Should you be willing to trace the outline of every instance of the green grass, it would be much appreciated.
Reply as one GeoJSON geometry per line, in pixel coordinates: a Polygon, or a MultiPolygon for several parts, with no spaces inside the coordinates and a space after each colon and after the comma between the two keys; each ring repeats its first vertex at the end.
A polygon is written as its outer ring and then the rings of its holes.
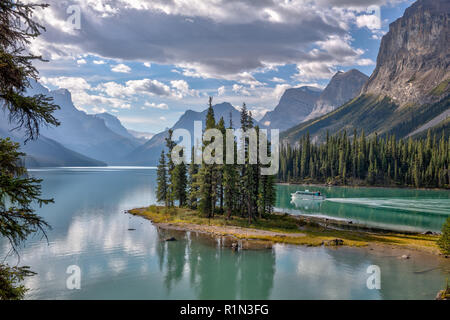
{"type": "MultiPolygon", "coordinates": [[[[182,227],[188,225],[202,227],[202,230],[207,231],[209,226],[225,227],[221,231],[222,235],[231,235],[239,238],[267,240],[272,242],[294,244],[313,246],[318,246],[330,240],[338,238],[344,240],[344,245],[351,246],[365,246],[371,243],[387,244],[407,247],[435,253],[439,252],[436,242],[439,237],[432,235],[412,234],[412,235],[389,233],[374,233],[355,231],[343,231],[326,228],[307,218],[283,214],[273,214],[258,220],[249,225],[246,218],[233,216],[229,221],[222,215],[217,215],[213,218],[209,219],[201,214],[197,211],[185,208],[167,208],[153,205],[145,208],[133,209],[128,212],[131,214],[141,216],[148,219],[157,224],[164,223],[168,223],[182,227]],[[226,227],[236,227],[275,232],[277,234],[261,234],[249,235],[243,231],[238,231],[234,228],[226,229],[226,227]]],[[[218,233],[215,228],[214,233],[218,233]]]]}
{"type": "Polygon", "coordinates": [[[447,87],[448,87],[450,80],[450,79],[447,79],[442,82],[429,93],[435,96],[439,96],[448,91],[447,87]]]}

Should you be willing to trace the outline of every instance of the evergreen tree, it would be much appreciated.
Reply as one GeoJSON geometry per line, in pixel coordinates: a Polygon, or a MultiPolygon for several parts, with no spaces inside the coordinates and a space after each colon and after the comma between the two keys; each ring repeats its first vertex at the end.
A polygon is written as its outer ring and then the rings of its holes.
{"type": "Polygon", "coordinates": [[[169,193],[168,187],[167,166],[164,151],[163,152],[162,150],[161,155],[157,169],[157,192],[156,194],[158,203],[159,202],[164,202],[165,206],[169,206],[169,197],[168,193],[169,193]]]}
{"type": "Polygon", "coordinates": [[[197,209],[198,203],[198,194],[199,190],[198,177],[199,166],[195,163],[194,158],[195,154],[195,150],[196,149],[192,148],[191,159],[191,161],[189,165],[188,176],[188,187],[189,191],[188,196],[188,204],[191,209],[197,209]]]}
{"type": "Polygon", "coordinates": [[[167,193],[168,205],[170,207],[174,206],[174,197],[175,193],[174,189],[175,171],[175,165],[172,159],[172,153],[173,149],[176,145],[175,143],[172,139],[173,134],[173,130],[169,128],[168,132],[168,136],[166,138],[167,156],[168,161],[167,161],[168,183],[167,193]]]}
{"type": "MultiPolygon", "coordinates": [[[[0,102],[9,120],[16,127],[24,130],[26,141],[38,138],[41,125],[57,126],[59,123],[52,113],[60,107],[52,103],[52,99],[43,95],[27,96],[26,91],[30,86],[30,79],[38,80],[38,72],[33,65],[33,61],[43,61],[40,57],[32,54],[26,49],[32,39],[38,37],[44,28],[31,18],[36,8],[47,8],[47,4],[25,3],[13,0],[1,0],[0,8],[0,102]]],[[[41,199],[40,179],[28,178],[27,172],[22,160],[25,155],[19,151],[19,145],[8,139],[0,138],[0,235],[8,240],[16,254],[19,246],[29,235],[41,231],[45,234],[45,228],[49,226],[43,219],[34,213],[35,204],[41,206],[53,201],[49,199],[41,199]]],[[[20,283],[24,278],[34,274],[27,266],[21,267],[17,266],[11,267],[0,262],[0,300],[23,298],[26,288],[20,283]]]]}
{"type": "MultiPolygon", "coordinates": [[[[215,207],[216,197],[215,191],[216,187],[214,183],[215,169],[214,164],[209,164],[203,163],[201,168],[199,172],[200,184],[200,192],[201,196],[200,201],[200,211],[209,217],[209,218],[213,216],[215,207]]],[[[209,100],[209,105],[206,118],[206,130],[215,128],[216,124],[214,116],[214,111],[212,105],[212,97],[209,100]]],[[[203,149],[207,146],[210,142],[203,142],[203,149]]]]}

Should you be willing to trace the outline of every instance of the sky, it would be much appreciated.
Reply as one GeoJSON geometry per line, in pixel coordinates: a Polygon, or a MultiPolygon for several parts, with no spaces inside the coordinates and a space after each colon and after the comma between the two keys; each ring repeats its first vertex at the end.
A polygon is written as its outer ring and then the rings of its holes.
{"type": "MultiPolygon", "coordinates": [[[[266,112],[275,108],[285,89],[307,85],[324,88],[335,73],[355,68],[370,76],[374,68],[381,38],[388,30],[390,23],[402,16],[405,9],[412,4],[413,0],[74,0],[70,1],[46,0],[50,7],[35,11],[35,17],[47,30],[30,44],[30,51],[43,57],[49,61],[36,63],[40,76],[40,82],[50,89],[65,88],[70,90],[76,107],[90,114],[107,112],[119,118],[125,127],[138,131],[156,133],[172,126],[187,109],[202,111],[207,107],[208,97],[212,95],[214,103],[229,102],[237,108],[245,102],[255,118],[260,119],[266,112]]],[[[27,0],[39,3],[43,0],[27,0]]]]}

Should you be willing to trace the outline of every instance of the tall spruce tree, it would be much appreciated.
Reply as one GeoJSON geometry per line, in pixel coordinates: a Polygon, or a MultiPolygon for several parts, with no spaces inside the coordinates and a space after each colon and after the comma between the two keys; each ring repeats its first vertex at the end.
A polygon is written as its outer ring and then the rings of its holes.
{"type": "MultiPolygon", "coordinates": [[[[201,212],[205,214],[208,218],[213,217],[214,213],[216,199],[215,170],[215,164],[207,164],[203,162],[203,163],[199,171],[200,185],[200,192],[201,196],[200,201],[200,206],[201,212]]],[[[215,128],[216,124],[214,115],[214,111],[212,105],[212,98],[210,97],[209,101],[209,105],[206,117],[206,130],[215,128]]],[[[212,142],[203,142],[203,150],[207,145],[212,142]]]]}
{"type": "Polygon", "coordinates": [[[161,155],[157,169],[157,192],[156,194],[158,203],[159,202],[163,202],[167,208],[169,205],[169,199],[168,192],[169,194],[168,186],[167,167],[164,150],[161,153],[161,155]]]}
{"type": "Polygon", "coordinates": [[[172,159],[172,151],[176,144],[175,143],[172,139],[173,135],[173,131],[174,130],[170,129],[168,131],[168,135],[165,140],[166,141],[167,153],[167,157],[168,161],[167,161],[168,183],[168,190],[167,194],[168,204],[169,208],[174,206],[174,196],[175,192],[174,191],[175,169],[175,165],[172,159]]]}

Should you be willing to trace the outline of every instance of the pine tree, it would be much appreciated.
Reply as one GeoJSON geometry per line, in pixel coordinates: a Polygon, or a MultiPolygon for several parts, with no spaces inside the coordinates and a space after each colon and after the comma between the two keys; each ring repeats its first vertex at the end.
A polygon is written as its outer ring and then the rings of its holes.
{"type": "Polygon", "coordinates": [[[164,151],[163,152],[162,150],[161,155],[157,169],[157,192],[156,194],[158,203],[159,202],[163,202],[167,208],[168,205],[169,206],[168,186],[167,167],[164,151]]]}
{"type": "MultiPolygon", "coordinates": [[[[41,94],[32,96],[25,94],[32,80],[38,80],[38,72],[33,62],[44,61],[41,57],[31,54],[27,49],[32,40],[38,37],[44,28],[32,18],[36,8],[47,8],[47,4],[25,3],[13,0],[1,0],[0,8],[0,104],[9,120],[16,127],[25,131],[25,141],[38,139],[41,126],[56,126],[60,124],[52,113],[60,107],[52,103],[52,99],[41,94]]],[[[14,252],[18,254],[18,246],[30,235],[40,231],[44,233],[48,225],[43,219],[34,213],[37,205],[41,206],[53,201],[50,199],[42,199],[40,186],[41,180],[28,177],[27,172],[22,160],[25,155],[19,151],[19,145],[8,139],[0,138],[0,235],[9,240],[14,252]]],[[[26,277],[35,274],[26,266],[21,267],[17,266],[11,267],[0,261],[0,300],[22,299],[27,289],[20,283],[26,277]]]]}
{"type": "MultiPolygon", "coordinates": [[[[201,168],[199,171],[200,192],[201,196],[200,201],[200,206],[201,212],[205,214],[209,218],[213,217],[214,213],[216,197],[215,192],[216,187],[214,183],[215,169],[213,164],[209,164],[203,163],[201,168]]],[[[209,105],[206,118],[206,130],[215,128],[216,124],[214,116],[214,111],[212,105],[212,97],[209,100],[209,105]]],[[[203,150],[209,143],[204,141],[203,146],[203,150]]]]}
{"type": "Polygon", "coordinates": [[[196,209],[198,205],[198,194],[199,190],[198,177],[199,165],[195,164],[194,157],[194,149],[193,147],[191,157],[191,161],[189,165],[189,169],[188,174],[189,174],[188,187],[189,191],[188,196],[188,204],[191,209],[196,209]]]}
{"type": "Polygon", "coordinates": [[[173,130],[169,128],[168,132],[168,136],[166,138],[167,156],[168,161],[167,161],[168,183],[167,194],[168,204],[169,208],[174,206],[174,191],[175,169],[175,165],[172,159],[172,151],[176,144],[175,143],[172,139],[173,134],[173,130]]]}
{"type": "Polygon", "coordinates": [[[173,177],[173,193],[174,199],[178,201],[179,205],[179,207],[182,207],[186,205],[187,197],[187,170],[186,166],[184,162],[183,162],[175,166],[173,177]]]}

